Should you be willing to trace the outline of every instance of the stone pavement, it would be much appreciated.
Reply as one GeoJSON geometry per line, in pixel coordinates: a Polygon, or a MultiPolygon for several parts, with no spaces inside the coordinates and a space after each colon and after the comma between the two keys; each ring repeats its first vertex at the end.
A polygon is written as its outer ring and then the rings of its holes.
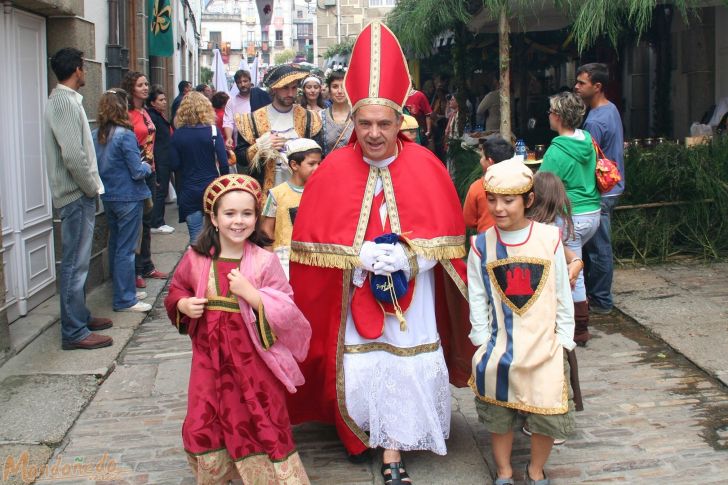
{"type": "MultiPolygon", "coordinates": [[[[717,379],[728,366],[728,358],[717,330],[725,330],[724,266],[696,266],[688,272],[680,265],[673,265],[617,272],[617,305],[638,317],[639,324],[621,313],[593,319],[595,339],[578,353],[586,411],[577,414],[577,432],[565,445],[555,448],[546,469],[554,485],[578,483],[624,483],[635,484],[726,483],[728,479],[728,389],[717,379]],[[702,335],[714,329],[715,346],[702,335]],[[705,371],[694,364],[703,362],[707,366],[705,371]],[[684,288],[673,288],[680,281],[684,288]]],[[[49,473],[66,465],[66,480],[51,479],[51,483],[180,484],[195,483],[182,451],[180,429],[186,410],[186,393],[191,352],[188,337],[178,335],[167,319],[162,306],[164,281],[150,284],[155,308],[142,323],[141,316],[115,313],[114,350],[60,352],[56,324],[46,330],[0,369],[0,467],[8,472],[7,456],[19,457],[27,449],[31,462],[49,464],[49,473]]],[[[441,457],[426,453],[406,453],[407,466],[416,484],[491,484],[492,461],[487,433],[478,423],[470,390],[453,388],[453,416],[448,456],[441,457]]],[[[294,435],[313,484],[381,484],[378,459],[367,465],[349,465],[332,427],[311,424],[295,428],[294,435]]],[[[155,263],[163,270],[172,269],[185,245],[185,228],[180,226],[174,236],[154,236],[155,263]]],[[[517,432],[513,455],[516,479],[521,479],[528,459],[528,439],[517,432]]],[[[90,294],[91,306],[108,313],[109,287],[105,285],[90,294]]],[[[1,483],[24,483],[14,472],[1,483]]],[[[43,311],[49,315],[55,302],[51,301],[43,311]]]]}

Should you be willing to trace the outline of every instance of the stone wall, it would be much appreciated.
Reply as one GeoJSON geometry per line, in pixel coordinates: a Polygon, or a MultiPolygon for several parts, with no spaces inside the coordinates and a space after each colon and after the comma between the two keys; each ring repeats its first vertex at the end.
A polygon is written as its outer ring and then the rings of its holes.
{"type": "MultiPolygon", "coordinates": [[[[364,27],[374,20],[382,20],[391,11],[393,7],[369,7],[369,0],[338,0],[341,4],[340,8],[341,14],[341,25],[340,40],[355,39],[364,27]]],[[[336,6],[317,9],[317,35],[318,43],[315,62],[320,65],[324,60],[323,55],[329,47],[337,44],[337,27],[336,6]]]]}

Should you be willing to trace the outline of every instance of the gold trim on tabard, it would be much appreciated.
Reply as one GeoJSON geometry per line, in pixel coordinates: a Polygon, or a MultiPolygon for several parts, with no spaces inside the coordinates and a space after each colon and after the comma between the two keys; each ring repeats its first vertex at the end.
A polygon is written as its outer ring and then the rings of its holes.
{"type": "Polygon", "coordinates": [[[346,407],[345,388],[345,379],[343,363],[343,357],[345,350],[345,346],[344,342],[346,330],[346,325],[348,312],[349,296],[351,289],[352,270],[343,270],[343,280],[342,297],[340,303],[340,325],[338,331],[338,335],[336,357],[336,380],[337,402],[342,419],[352,432],[365,444],[369,447],[369,437],[364,430],[359,427],[350,416],[346,407]]]}
{"type": "Polygon", "coordinates": [[[378,22],[372,22],[371,27],[370,42],[371,56],[369,84],[369,90],[368,92],[369,98],[376,98],[379,94],[381,59],[381,24],[378,22]]]}
{"type": "Polygon", "coordinates": [[[468,289],[466,283],[462,279],[455,269],[451,261],[449,260],[444,260],[440,262],[447,273],[456,285],[462,295],[466,300],[469,298],[468,289]]]}
{"type": "Polygon", "coordinates": [[[549,275],[551,263],[549,260],[538,258],[519,256],[505,258],[492,261],[486,264],[489,277],[502,301],[515,313],[520,316],[526,313],[529,308],[533,305],[540,295],[545,285],[549,275]],[[534,293],[527,303],[520,309],[512,303],[508,297],[504,293],[497,281],[493,272],[493,268],[509,264],[517,264],[520,263],[526,263],[543,265],[544,270],[538,286],[534,291],[534,293]]]}
{"type": "Polygon", "coordinates": [[[558,415],[567,413],[569,410],[568,384],[565,377],[563,381],[562,398],[562,406],[555,408],[541,408],[520,403],[516,403],[501,401],[485,396],[481,396],[478,391],[474,376],[471,375],[468,384],[471,389],[479,400],[483,402],[503,407],[540,415],[558,415]]]}
{"type": "Polygon", "coordinates": [[[359,353],[365,353],[377,351],[383,351],[398,356],[405,357],[409,357],[424,353],[430,353],[436,351],[440,348],[440,342],[438,341],[433,343],[417,345],[417,346],[405,348],[400,348],[384,342],[375,342],[363,344],[349,345],[344,345],[344,352],[352,354],[359,353]]]}

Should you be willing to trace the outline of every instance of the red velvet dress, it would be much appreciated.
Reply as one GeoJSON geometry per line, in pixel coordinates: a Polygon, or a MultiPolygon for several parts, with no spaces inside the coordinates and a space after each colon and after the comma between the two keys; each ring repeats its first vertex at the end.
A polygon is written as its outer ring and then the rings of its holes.
{"type": "MultiPolygon", "coordinates": [[[[242,316],[238,298],[230,295],[227,275],[232,269],[240,267],[240,261],[221,258],[209,265],[206,289],[202,292],[208,300],[204,313],[196,322],[191,336],[193,352],[189,386],[187,414],[182,428],[183,444],[199,484],[215,484],[242,477],[244,483],[305,485],[309,482],[294,443],[285,400],[286,386],[274,374],[256,349],[242,316]]],[[[168,312],[175,311],[178,300],[197,292],[181,290],[187,284],[176,284],[185,280],[183,273],[204,283],[204,275],[196,272],[200,265],[189,264],[192,259],[211,260],[203,257],[189,258],[189,253],[178,268],[166,303],[168,312]]]]}
{"type": "MultiPolygon", "coordinates": [[[[243,322],[236,304],[229,312],[222,308],[226,301],[209,294],[207,306],[220,309],[207,309],[198,323],[197,331],[192,341],[193,357],[189,388],[188,411],[183,428],[183,444],[188,453],[196,454],[226,448],[232,459],[237,460],[256,453],[265,453],[274,461],[282,460],[295,450],[290,423],[285,403],[285,389],[258,355],[247,332],[243,328],[243,322]]],[[[212,263],[211,274],[217,265],[216,284],[220,295],[229,296],[229,284],[227,274],[239,265],[239,261],[221,259],[212,263]]]]}

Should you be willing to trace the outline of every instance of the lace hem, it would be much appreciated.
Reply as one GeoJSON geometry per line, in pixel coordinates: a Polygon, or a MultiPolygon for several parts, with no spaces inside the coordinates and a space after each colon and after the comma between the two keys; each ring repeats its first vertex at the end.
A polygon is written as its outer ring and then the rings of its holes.
{"type": "Polygon", "coordinates": [[[370,435],[370,446],[404,451],[417,450],[428,450],[441,455],[447,454],[445,441],[449,436],[451,409],[451,399],[447,369],[441,349],[435,351],[408,357],[402,357],[379,351],[362,354],[345,354],[344,359],[347,410],[352,419],[370,435]]]}

